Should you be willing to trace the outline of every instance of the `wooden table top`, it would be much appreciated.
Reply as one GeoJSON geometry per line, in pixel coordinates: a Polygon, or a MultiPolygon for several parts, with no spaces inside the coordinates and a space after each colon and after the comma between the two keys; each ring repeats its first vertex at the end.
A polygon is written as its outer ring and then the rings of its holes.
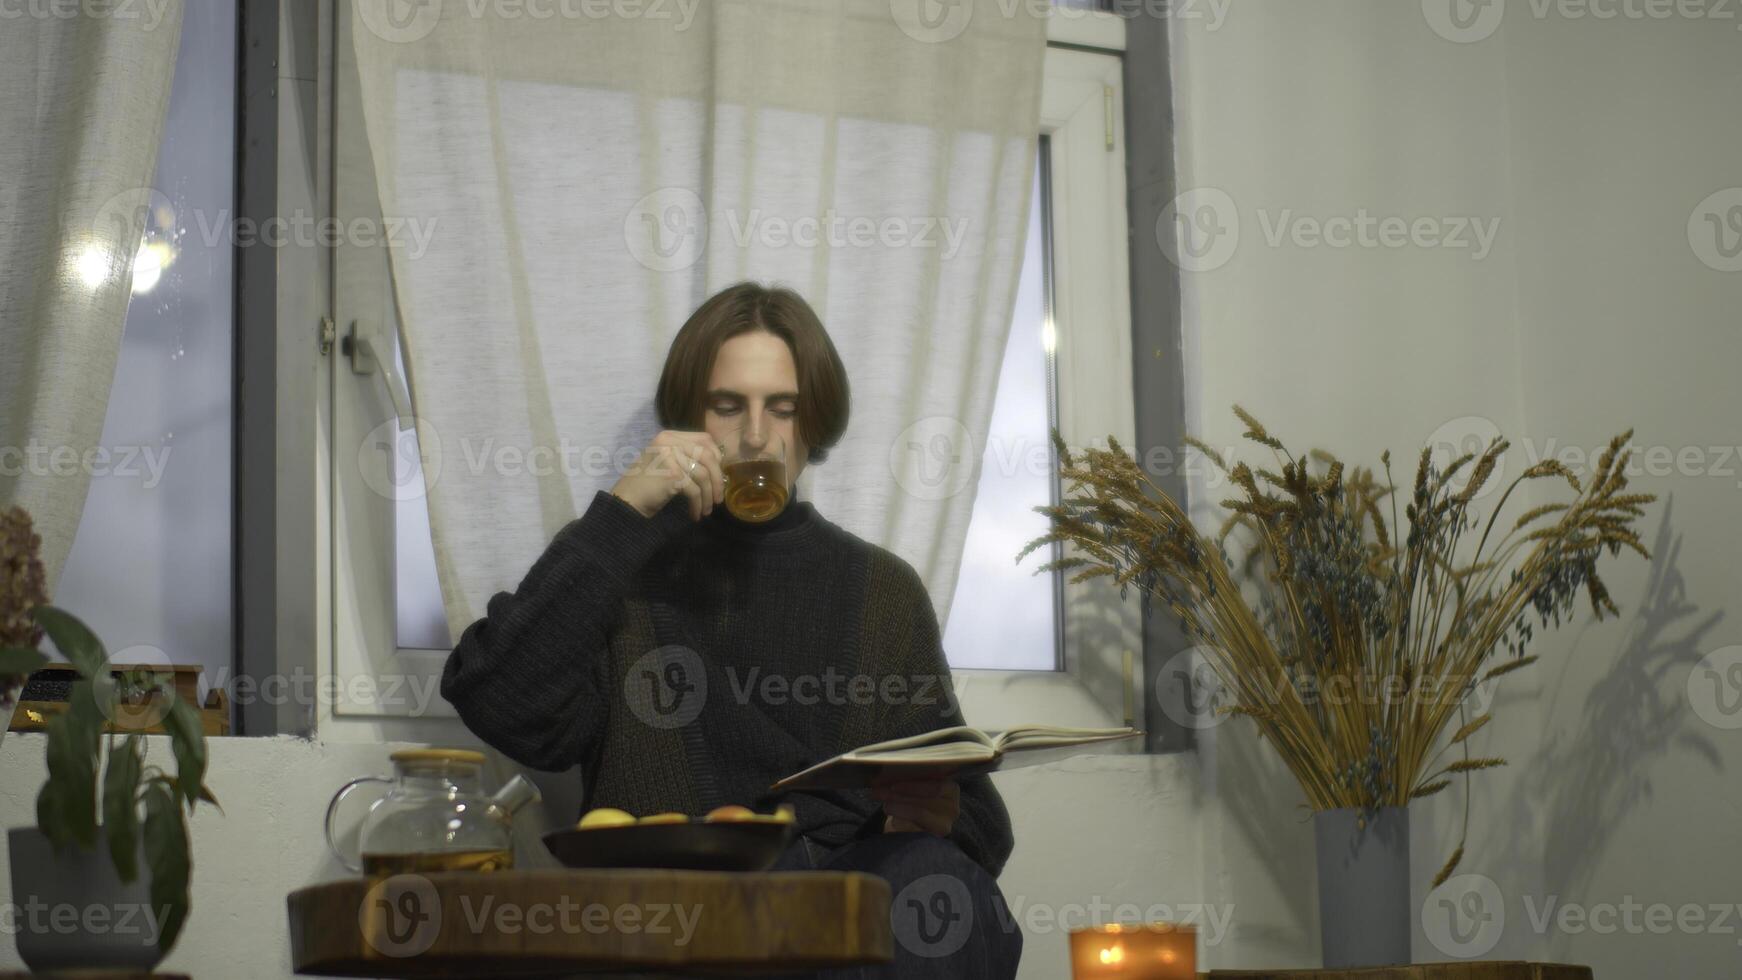
{"type": "Polygon", "coordinates": [[[529,869],[492,872],[444,872],[376,879],[350,878],[299,888],[287,897],[293,970],[304,975],[395,978],[482,975],[538,976],[599,969],[724,971],[774,967],[793,970],[888,962],[893,956],[888,882],[866,873],[817,871],[746,873],[646,870],[529,869]]]}
{"type": "Polygon", "coordinates": [[[1199,975],[1207,980],[1593,980],[1592,969],[1582,966],[1504,961],[1425,964],[1351,970],[1213,971],[1199,975]]]}

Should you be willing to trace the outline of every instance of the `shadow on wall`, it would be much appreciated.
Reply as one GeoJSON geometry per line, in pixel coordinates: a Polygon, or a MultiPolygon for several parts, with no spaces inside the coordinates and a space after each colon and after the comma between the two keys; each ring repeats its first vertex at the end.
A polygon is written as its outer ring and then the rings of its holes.
{"type": "MultiPolygon", "coordinates": [[[[1075,629],[1074,642],[1080,658],[1078,680],[1087,687],[1095,703],[1121,711],[1124,700],[1123,653],[1129,647],[1136,653],[1141,649],[1126,635],[1127,602],[1134,606],[1140,601],[1134,586],[1127,600],[1122,600],[1108,577],[1065,587],[1066,620],[1075,629]]],[[[1024,559],[1024,564],[1036,568],[1051,557],[1038,553],[1024,559]]],[[[1132,708],[1138,716],[1133,724],[1143,728],[1141,703],[1132,708]]],[[[1134,678],[1139,687],[1135,697],[1143,697],[1142,678],[1134,678]]],[[[1137,751],[1139,739],[1119,751],[1137,751]]],[[[1078,570],[1072,569],[1061,574],[1072,575],[1078,570]]]]}
{"type": "Polygon", "coordinates": [[[1223,821],[1221,893],[1214,900],[1233,905],[1232,928],[1239,952],[1239,964],[1210,951],[1210,962],[1219,968],[1242,966],[1260,967],[1299,962],[1317,964],[1318,938],[1316,868],[1311,815],[1295,777],[1248,719],[1230,715],[1201,735],[1205,818],[1223,821]]]}
{"type": "Polygon", "coordinates": [[[1584,895],[1618,825],[1652,793],[1651,768],[1678,748],[1708,761],[1715,772],[1723,772],[1718,749],[1709,738],[1687,728],[1691,715],[1681,679],[1702,658],[1707,636],[1725,615],[1721,609],[1700,619],[1698,608],[1688,601],[1685,580],[1677,569],[1682,537],[1670,533],[1674,497],[1670,497],[1652,546],[1652,568],[1620,653],[1587,696],[1579,724],[1572,732],[1549,734],[1527,768],[1512,801],[1515,826],[1549,828],[1543,835],[1512,835],[1500,867],[1527,867],[1539,856],[1532,851],[1535,839],[1542,839],[1542,885],[1549,893],[1584,895]]]}

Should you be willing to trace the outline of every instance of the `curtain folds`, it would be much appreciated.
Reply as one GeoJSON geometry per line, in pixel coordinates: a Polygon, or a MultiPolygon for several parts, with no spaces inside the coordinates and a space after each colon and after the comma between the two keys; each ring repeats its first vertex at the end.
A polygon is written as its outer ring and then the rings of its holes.
{"type": "Polygon", "coordinates": [[[385,220],[421,220],[432,230],[424,245],[390,249],[401,336],[426,463],[427,497],[445,608],[455,636],[499,589],[512,588],[547,542],[657,432],[651,396],[672,336],[705,296],[742,278],[783,283],[816,307],[849,369],[855,402],[848,434],[826,463],[805,470],[800,489],[828,518],[911,561],[926,582],[942,622],[954,587],[973,499],[972,481],[949,479],[953,459],[977,460],[987,430],[1020,267],[1036,145],[1045,24],[1029,7],[988,0],[945,7],[887,0],[726,0],[718,3],[601,5],[356,0],[352,28],[368,136],[385,220]]]}
{"type": "Polygon", "coordinates": [[[35,518],[51,591],[71,548],[90,482],[90,454],[98,449],[132,283],[132,267],[153,201],[150,189],[170,95],[181,29],[182,0],[159,0],[150,4],[56,17],[40,11],[6,18],[0,34],[0,353],[0,506],[23,505],[35,518]]]}

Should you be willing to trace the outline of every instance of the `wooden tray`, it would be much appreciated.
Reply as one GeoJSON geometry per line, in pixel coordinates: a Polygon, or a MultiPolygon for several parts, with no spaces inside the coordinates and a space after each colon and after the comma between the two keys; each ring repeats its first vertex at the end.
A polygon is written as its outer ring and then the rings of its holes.
{"type": "Polygon", "coordinates": [[[300,888],[287,897],[293,970],[302,975],[372,977],[539,976],[603,969],[746,971],[771,968],[796,970],[888,962],[892,957],[889,886],[883,879],[866,873],[813,871],[749,873],[660,870],[585,870],[539,869],[495,872],[444,872],[379,879],[351,878],[300,888]]]}
{"type": "Polygon", "coordinates": [[[1210,980],[1594,980],[1590,967],[1553,964],[1518,962],[1466,962],[1416,965],[1350,970],[1239,971],[1218,970],[1202,975],[1210,980]]]}

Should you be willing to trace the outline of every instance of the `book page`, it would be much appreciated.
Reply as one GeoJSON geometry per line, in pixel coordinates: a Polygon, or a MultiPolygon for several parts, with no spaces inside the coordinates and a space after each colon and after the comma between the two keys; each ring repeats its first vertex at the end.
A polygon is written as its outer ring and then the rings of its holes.
{"type": "Polygon", "coordinates": [[[915,747],[945,744],[959,745],[964,743],[992,748],[994,744],[989,734],[969,726],[957,726],[930,731],[912,736],[870,744],[843,754],[851,759],[869,753],[886,753],[915,747]]]}
{"type": "Polygon", "coordinates": [[[978,743],[958,741],[891,749],[866,748],[850,753],[847,758],[854,761],[874,762],[881,763],[893,761],[906,762],[929,762],[965,764],[993,760],[997,754],[992,747],[978,743]]]}
{"type": "Polygon", "coordinates": [[[1139,736],[1143,732],[1130,728],[1108,729],[1065,728],[1041,725],[1018,726],[995,736],[969,727],[949,728],[870,745],[826,760],[776,782],[771,788],[775,790],[861,788],[887,778],[950,776],[957,779],[1007,768],[1034,766],[1083,754],[1080,746],[1139,736]]]}
{"type": "Polygon", "coordinates": [[[1015,751],[1040,748],[1076,745],[1133,737],[1142,733],[1130,727],[1112,728],[1071,728],[1041,725],[1025,725],[1013,727],[998,734],[994,740],[994,746],[1003,751],[1015,751]]]}

